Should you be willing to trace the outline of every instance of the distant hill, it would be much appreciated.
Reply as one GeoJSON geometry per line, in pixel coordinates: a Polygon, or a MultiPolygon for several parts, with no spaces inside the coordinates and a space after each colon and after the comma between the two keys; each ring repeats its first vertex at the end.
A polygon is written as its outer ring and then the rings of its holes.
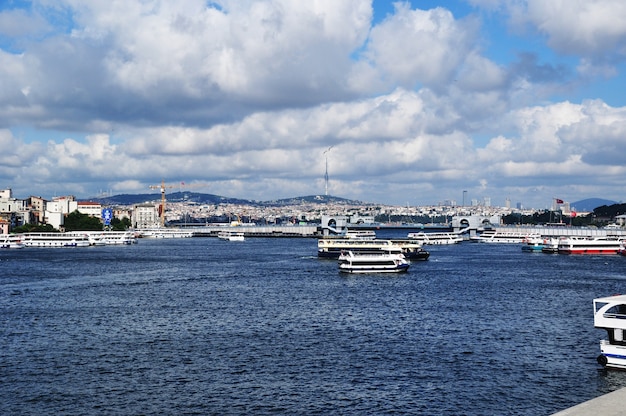
{"type": "Polygon", "coordinates": [[[605,205],[610,206],[618,203],[615,201],[597,198],[590,198],[579,201],[570,204],[571,207],[576,210],[579,211],[591,212],[596,208],[605,205]]]}
{"type": "MultiPolygon", "coordinates": [[[[337,197],[325,195],[316,195],[296,197],[284,199],[265,201],[257,201],[224,197],[219,195],[189,192],[174,192],[166,194],[167,202],[183,202],[181,201],[194,202],[200,204],[217,204],[222,203],[247,205],[256,206],[279,206],[296,205],[308,203],[317,203],[321,204],[328,203],[357,205],[366,203],[358,201],[337,197]]],[[[123,194],[105,197],[90,198],[89,201],[97,202],[103,205],[131,205],[161,200],[161,193],[153,193],[151,194],[123,194]]]]}

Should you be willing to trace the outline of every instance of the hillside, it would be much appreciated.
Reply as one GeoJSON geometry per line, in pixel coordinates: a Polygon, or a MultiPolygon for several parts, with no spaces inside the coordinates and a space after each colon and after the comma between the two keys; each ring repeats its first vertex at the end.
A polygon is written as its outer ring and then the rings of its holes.
{"type": "MultiPolygon", "coordinates": [[[[316,195],[296,197],[284,199],[265,201],[257,201],[224,197],[219,195],[189,192],[173,192],[166,195],[167,202],[194,202],[200,204],[218,204],[222,203],[247,205],[256,206],[278,206],[297,205],[309,203],[314,203],[323,204],[328,203],[358,205],[365,205],[366,203],[333,196],[316,195]]],[[[153,193],[151,194],[123,194],[99,198],[90,198],[89,201],[97,202],[103,205],[130,205],[158,201],[162,198],[160,193],[153,193]]]]}
{"type": "Polygon", "coordinates": [[[595,208],[606,205],[607,207],[618,203],[615,201],[598,198],[590,198],[571,203],[569,204],[573,209],[577,211],[590,212],[594,210],[595,208]]]}

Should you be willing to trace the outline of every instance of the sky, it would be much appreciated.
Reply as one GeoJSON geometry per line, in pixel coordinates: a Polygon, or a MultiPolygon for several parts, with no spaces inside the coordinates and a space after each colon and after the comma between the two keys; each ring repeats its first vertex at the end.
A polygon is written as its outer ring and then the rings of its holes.
{"type": "Polygon", "coordinates": [[[5,0],[0,6],[0,188],[12,188],[14,197],[73,195],[83,200],[106,194],[152,193],[163,180],[169,188],[263,201],[300,196],[325,194],[375,203],[410,206],[489,199],[493,206],[505,206],[505,201],[539,209],[549,208],[556,198],[571,202],[593,197],[623,202],[626,166],[626,2],[619,0],[472,0],[390,2],[379,0],[209,0],[5,0]]]}

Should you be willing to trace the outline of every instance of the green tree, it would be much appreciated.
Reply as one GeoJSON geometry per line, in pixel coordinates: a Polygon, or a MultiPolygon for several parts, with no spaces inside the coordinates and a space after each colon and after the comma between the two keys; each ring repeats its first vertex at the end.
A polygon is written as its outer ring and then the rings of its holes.
{"type": "Polygon", "coordinates": [[[121,219],[121,220],[117,218],[113,218],[111,221],[111,226],[113,231],[124,231],[130,228],[131,226],[131,222],[129,218],[125,217],[121,219]]]}
{"type": "Polygon", "coordinates": [[[11,232],[17,233],[40,232],[59,232],[53,226],[48,224],[39,225],[27,223],[21,226],[15,228],[11,232]]]}
{"type": "Polygon", "coordinates": [[[76,210],[65,217],[65,221],[64,226],[66,231],[95,231],[102,230],[103,226],[101,220],[98,218],[92,217],[86,214],[82,214],[76,210]]]}

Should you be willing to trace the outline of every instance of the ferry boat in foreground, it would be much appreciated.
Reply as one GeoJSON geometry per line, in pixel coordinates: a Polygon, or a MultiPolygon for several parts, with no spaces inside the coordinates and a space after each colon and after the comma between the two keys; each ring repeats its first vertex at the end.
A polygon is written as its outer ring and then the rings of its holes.
{"type": "Polygon", "coordinates": [[[20,235],[9,234],[0,235],[0,248],[11,249],[19,249],[24,248],[24,243],[23,245],[22,239],[20,235]]]}
{"type": "Polygon", "coordinates": [[[613,368],[626,369],[626,295],[617,295],[608,297],[594,299],[594,327],[606,330],[608,339],[600,340],[600,349],[601,353],[597,358],[598,363],[603,366],[613,368]]]}
{"type": "Polygon", "coordinates": [[[339,271],[343,273],[396,273],[407,272],[410,264],[401,253],[392,251],[386,252],[387,251],[364,253],[356,253],[349,251],[339,255],[339,271]]]}
{"type": "Polygon", "coordinates": [[[418,242],[423,245],[442,245],[455,244],[459,243],[463,241],[463,236],[459,233],[440,233],[434,232],[430,233],[421,231],[421,232],[408,233],[407,238],[414,240],[418,242]]]}
{"type": "Polygon", "coordinates": [[[21,235],[23,243],[25,247],[87,247],[91,245],[87,234],[74,234],[56,233],[52,232],[48,233],[25,233],[21,235]]]}
{"type": "Polygon", "coordinates": [[[558,254],[617,254],[624,249],[624,240],[616,237],[562,237],[558,243],[558,254]]]}
{"type": "Polygon", "coordinates": [[[430,253],[422,248],[420,243],[406,239],[393,239],[389,240],[385,239],[357,239],[335,238],[322,238],[318,240],[318,257],[323,258],[338,258],[342,252],[352,251],[354,253],[367,253],[372,252],[377,253],[383,250],[389,250],[390,247],[396,246],[400,248],[404,257],[410,260],[428,260],[430,253]]]}

